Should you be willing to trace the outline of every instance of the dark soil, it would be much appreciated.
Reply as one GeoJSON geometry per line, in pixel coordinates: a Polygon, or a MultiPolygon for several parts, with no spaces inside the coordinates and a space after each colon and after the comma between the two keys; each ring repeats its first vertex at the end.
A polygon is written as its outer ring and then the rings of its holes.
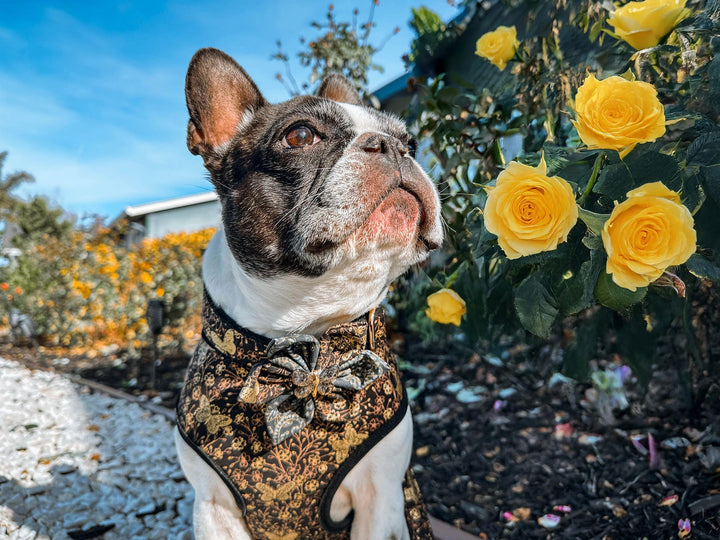
{"type": "MultiPolygon", "coordinates": [[[[533,348],[508,344],[501,358],[479,352],[467,354],[428,350],[416,344],[407,344],[402,354],[406,368],[406,383],[414,398],[413,411],[416,422],[414,468],[431,514],[482,538],[613,539],[678,539],[678,520],[689,519],[693,530],[688,539],[720,539],[720,387],[716,381],[705,380],[706,396],[690,413],[676,371],[656,371],[646,393],[630,382],[628,394],[630,408],[617,412],[614,425],[602,425],[585,393],[589,386],[562,382],[550,387],[548,383],[560,344],[533,348]],[[655,439],[660,459],[653,467],[630,438],[642,436],[641,444],[646,448],[648,433],[655,439]],[[537,520],[547,513],[561,517],[556,528],[544,528],[537,520]]],[[[158,366],[155,390],[149,387],[152,362],[148,348],[140,361],[126,361],[118,353],[92,358],[83,355],[63,359],[61,350],[4,345],[0,345],[0,356],[17,360],[32,368],[71,373],[109,385],[173,408],[189,357],[183,355],[164,357],[158,366]]],[[[719,352],[718,309],[709,318],[696,324],[708,343],[701,344],[713,356],[719,352]]],[[[663,354],[678,354],[671,346],[663,354]]],[[[611,359],[598,362],[603,368],[611,359]]]]}
{"type": "MultiPolygon", "coordinates": [[[[690,518],[693,538],[720,539],[720,389],[716,386],[708,393],[696,417],[684,417],[676,377],[669,372],[656,373],[644,400],[635,392],[629,393],[632,406],[612,427],[600,425],[591,408],[585,408],[581,398],[586,387],[559,384],[550,389],[530,359],[509,359],[501,366],[493,365],[475,355],[463,367],[442,367],[442,361],[427,365],[437,371],[414,404],[416,476],[426,498],[430,513],[467,531],[489,538],[638,539],[677,539],[679,519],[690,518]],[[631,442],[631,436],[653,434],[661,458],[655,469],[631,442]],[[479,394],[483,399],[474,403],[460,403],[456,388],[461,380],[464,386],[481,386],[487,389],[479,394]],[[547,513],[562,517],[556,529],[543,528],[536,520],[547,513]],[[493,408],[502,390],[515,390],[497,413],[493,408]],[[669,506],[660,506],[662,499],[675,495],[678,501],[669,506]],[[510,520],[504,517],[506,511],[515,514],[510,520]]],[[[411,386],[419,380],[408,379],[411,386]]]]}

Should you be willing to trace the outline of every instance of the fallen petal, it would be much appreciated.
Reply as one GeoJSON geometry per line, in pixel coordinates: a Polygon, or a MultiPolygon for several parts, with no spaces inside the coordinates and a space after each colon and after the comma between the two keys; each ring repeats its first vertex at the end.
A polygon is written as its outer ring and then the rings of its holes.
{"type": "Polygon", "coordinates": [[[505,401],[501,400],[496,400],[493,404],[493,408],[494,412],[498,412],[502,409],[505,404],[505,401]]]}
{"type": "Polygon", "coordinates": [[[602,436],[588,433],[582,433],[578,439],[578,443],[582,445],[593,445],[598,443],[602,440],[602,436]]]}
{"type": "Polygon", "coordinates": [[[572,510],[571,506],[567,505],[557,505],[553,507],[553,510],[565,513],[570,513],[572,510]]]}
{"type": "Polygon", "coordinates": [[[466,388],[461,390],[456,394],[456,398],[458,402],[465,403],[474,403],[482,400],[483,399],[480,395],[479,397],[477,388],[466,388]]]}
{"type": "Polygon", "coordinates": [[[614,371],[622,382],[626,381],[631,377],[632,371],[629,366],[622,365],[615,368],[614,371]]]}
{"type": "Polygon", "coordinates": [[[679,499],[678,495],[674,495],[663,498],[659,504],[659,506],[671,506],[675,504],[679,499]]]}
{"type": "Polygon", "coordinates": [[[548,387],[552,388],[553,387],[559,384],[568,384],[574,382],[571,378],[565,376],[560,373],[554,373],[551,377],[548,382],[548,387]]]}
{"type": "Polygon", "coordinates": [[[503,513],[503,518],[508,521],[513,523],[519,521],[519,519],[518,518],[514,516],[512,512],[507,511],[503,513]]]}
{"type": "Polygon", "coordinates": [[[553,514],[545,514],[537,520],[539,525],[545,528],[551,529],[555,528],[560,524],[561,517],[553,514]]]}
{"type": "Polygon", "coordinates": [[[660,464],[660,457],[655,440],[652,434],[648,432],[648,446],[649,462],[649,466],[651,469],[655,469],[659,468],[660,464]]]}
{"type": "Polygon", "coordinates": [[[553,436],[557,439],[563,439],[572,437],[573,433],[574,433],[574,429],[571,423],[563,423],[561,424],[556,424],[554,430],[553,436]]]}
{"type": "Polygon", "coordinates": [[[681,437],[673,437],[664,440],[660,443],[661,448],[670,449],[675,449],[688,447],[692,444],[687,438],[681,437]]]}
{"type": "Polygon", "coordinates": [[[690,535],[691,531],[691,524],[690,520],[686,518],[687,519],[680,519],[678,522],[678,527],[679,531],[677,536],[682,539],[690,535]]]}
{"type": "Polygon", "coordinates": [[[484,358],[489,364],[498,367],[500,367],[504,366],[504,362],[498,357],[493,355],[486,355],[484,358]]]}
{"type": "Polygon", "coordinates": [[[506,399],[516,394],[517,390],[513,388],[503,388],[505,389],[501,389],[498,393],[498,396],[503,399],[506,399]]]}
{"type": "Polygon", "coordinates": [[[646,447],[640,442],[644,439],[644,435],[631,435],[631,441],[636,450],[643,456],[648,455],[648,451],[646,447]]]}

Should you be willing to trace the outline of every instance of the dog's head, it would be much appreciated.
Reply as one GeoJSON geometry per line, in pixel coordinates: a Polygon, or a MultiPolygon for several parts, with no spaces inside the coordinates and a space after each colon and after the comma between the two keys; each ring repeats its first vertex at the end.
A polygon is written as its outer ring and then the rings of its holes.
{"type": "Polygon", "coordinates": [[[439,200],[434,185],[414,159],[415,144],[400,119],[364,106],[355,88],[343,76],[331,75],[322,83],[316,96],[295,97],[281,104],[269,104],[243,69],[231,58],[217,49],[200,49],[190,63],[186,81],[186,95],[189,115],[187,142],[191,152],[202,156],[220,199],[227,242],[236,260],[248,274],[264,279],[289,274],[316,278],[343,266],[377,270],[386,276],[373,276],[388,284],[409,266],[425,259],[442,241],[439,200]]]}

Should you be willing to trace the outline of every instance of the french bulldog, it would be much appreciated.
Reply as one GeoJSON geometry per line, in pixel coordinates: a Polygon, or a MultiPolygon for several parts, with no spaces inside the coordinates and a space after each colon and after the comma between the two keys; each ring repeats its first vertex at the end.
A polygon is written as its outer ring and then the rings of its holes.
{"type": "Polygon", "coordinates": [[[186,142],[191,153],[201,155],[221,203],[223,225],[210,242],[203,258],[203,278],[210,318],[224,330],[205,327],[197,354],[215,354],[213,369],[204,365],[189,373],[175,437],[183,471],[195,490],[194,529],[196,539],[303,538],[407,539],[410,533],[404,511],[403,479],[409,464],[412,445],[412,421],[406,398],[383,416],[395,418],[379,430],[385,435],[366,448],[360,430],[331,422],[335,413],[357,414],[354,391],[366,382],[364,393],[376,386],[378,399],[402,391],[398,379],[385,379],[395,360],[372,353],[373,339],[362,341],[364,349],[351,357],[344,353],[342,367],[323,366],[323,335],[350,324],[366,324],[347,328],[375,328],[372,315],[386,295],[392,281],[443,243],[439,195],[432,181],[414,159],[416,144],[399,118],[365,106],[355,87],[341,75],[327,76],[314,96],[298,96],[279,104],[269,104],[248,75],[231,57],[213,48],[200,49],[190,62],[185,87],[189,117],[186,142]],[[313,456],[307,422],[327,436],[330,459],[346,459],[333,480],[330,498],[325,492],[326,522],[346,528],[297,530],[293,515],[312,505],[301,500],[299,492],[321,492],[314,480],[301,482],[293,453],[299,453],[320,473],[326,469],[322,456],[313,456]],[[286,370],[295,387],[281,396],[270,386],[272,402],[260,404],[264,385],[286,370]],[[287,352],[244,368],[237,367],[240,347],[270,357],[284,342],[287,352]],[[302,421],[301,425],[280,422],[270,438],[260,420],[273,416],[302,421]],[[195,422],[208,442],[205,447],[188,435],[188,424],[195,422]],[[229,405],[224,407],[202,392],[210,384],[229,405]],[[246,497],[254,488],[259,502],[278,505],[272,514],[246,497]],[[273,459],[274,470],[284,470],[283,480],[264,472],[273,459]],[[218,465],[225,453],[237,450],[227,467],[218,465]],[[244,399],[247,414],[229,410],[244,399]],[[248,436],[249,428],[235,425],[246,421],[259,429],[248,436]],[[249,454],[259,455],[259,465],[245,461],[249,454]],[[261,517],[273,526],[253,526],[261,517]],[[211,446],[222,438],[223,450],[211,446]],[[312,351],[302,359],[296,352],[312,351]],[[272,444],[282,438],[281,448],[272,444]]]}

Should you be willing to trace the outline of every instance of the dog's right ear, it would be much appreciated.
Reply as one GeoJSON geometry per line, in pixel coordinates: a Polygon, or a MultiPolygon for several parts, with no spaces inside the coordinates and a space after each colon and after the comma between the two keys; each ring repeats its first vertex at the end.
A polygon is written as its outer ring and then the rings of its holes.
{"type": "Polygon", "coordinates": [[[235,136],[239,124],[250,114],[267,103],[250,77],[231,57],[219,50],[212,48],[203,48],[196,52],[191,61],[187,73],[185,90],[187,106],[190,118],[187,131],[187,144],[191,153],[201,155],[209,168],[215,165],[214,161],[219,157],[217,149],[235,136]]]}

